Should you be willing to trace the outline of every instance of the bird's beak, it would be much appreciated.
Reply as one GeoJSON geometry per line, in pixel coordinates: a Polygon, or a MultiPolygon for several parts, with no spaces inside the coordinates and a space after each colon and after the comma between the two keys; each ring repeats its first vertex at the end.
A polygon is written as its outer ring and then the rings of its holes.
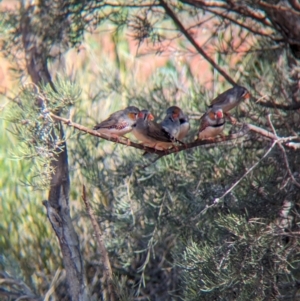
{"type": "Polygon", "coordinates": [[[144,116],[142,112],[139,112],[137,118],[143,118],[144,116]]]}
{"type": "Polygon", "coordinates": [[[223,112],[221,111],[217,111],[216,114],[217,118],[219,119],[223,118],[223,112]]]}
{"type": "Polygon", "coordinates": [[[251,95],[248,91],[244,96],[243,98],[245,99],[249,99],[251,96],[251,95]]]}
{"type": "Polygon", "coordinates": [[[154,120],[154,116],[150,113],[148,116],[148,120],[153,121],[154,120]]]}

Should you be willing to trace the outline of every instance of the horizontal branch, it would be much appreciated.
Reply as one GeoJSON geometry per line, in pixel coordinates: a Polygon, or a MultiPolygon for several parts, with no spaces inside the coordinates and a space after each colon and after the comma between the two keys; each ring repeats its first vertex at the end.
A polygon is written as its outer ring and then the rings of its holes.
{"type": "Polygon", "coordinates": [[[227,10],[225,13],[214,10],[206,7],[205,10],[213,14],[229,21],[237,25],[242,28],[247,30],[252,33],[255,34],[267,37],[273,40],[276,40],[269,34],[264,32],[258,31],[257,31],[253,28],[251,26],[247,26],[245,22],[242,22],[238,21],[238,18],[233,16],[232,18],[227,10]]]}
{"type": "Polygon", "coordinates": [[[281,110],[291,111],[300,109],[300,102],[295,103],[291,104],[276,104],[276,103],[272,101],[262,102],[264,101],[259,101],[258,104],[259,105],[263,107],[271,108],[275,108],[281,110]]]}
{"type": "MultiPolygon", "coordinates": [[[[254,125],[250,124],[238,124],[242,126],[242,130],[237,133],[222,137],[211,140],[196,140],[176,147],[161,151],[154,148],[148,147],[142,144],[134,142],[125,137],[120,137],[119,139],[101,134],[97,131],[88,128],[79,124],[75,123],[70,120],[56,115],[52,113],[49,114],[54,120],[63,122],[65,124],[81,131],[89,134],[93,136],[101,138],[105,140],[113,142],[131,147],[142,150],[146,152],[151,153],[158,155],[158,158],[174,153],[201,146],[213,147],[217,145],[224,145],[227,141],[235,140],[244,136],[249,130],[274,141],[286,142],[299,139],[298,136],[283,137],[285,138],[278,137],[271,132],[254,125]]],[[[293,148],[293,147],[286,143],[286,146],[293,148]]]]}
{"type": "Polygon", "coordinates": [[[272,24],[266,17],[263,11],[259,11],[256,9],[251,8],[249,5],[235,3],[231,2],[198,0],[199,1],[191,0],[181,0],[181,2],[205,10],[208,8],[213,8],[220,9],[227,12],[233,12],[237,14],[241,15],[250,19],[255,20],[265,25],[266,26],[273,28],[272,24]]]}
{"type": "Polygon", "coordinates": [[[263,1],[259,1],[257,4],[261,7],[277,11],[286,12],[288,12],[292,14],[295,14],[300,16],[300,12],[296,11],[298,10],[291,9],[291,8],[287,6],[268,3],[267,3],[263,1]]]}
{"type": "Polygon", "coordinates": [[[75,123],[70,120],[56,115],[52,113],[49,114],[54,120],[63,122],[65,124],[81,131],[89,134],[93,136],[101,138],[105,140],[113,142],[131,147],[142,150],[149,153],[153,153],[159,156],[163,156],[193,148],[200,146],[213,146],[223,144],[228,141],[234,140],[243,136],[248,132],[247,124],[240,132],[223,137],[217,138],[213,140],[196,140],[192,142],[162,151],[157,149],[145,146],[142,144],[136,143],[132,141],[125,137],[119,137],[119,139],[101,134],[98,131],[90,129],[79,124],[75,123]]]}
{"type": "Polygon", "coordinates": [[[271,132],[254,125],[250,124],[247,124],[247,126],[249,130],[272,140],[276,140],[279,138],[271,132]]]}

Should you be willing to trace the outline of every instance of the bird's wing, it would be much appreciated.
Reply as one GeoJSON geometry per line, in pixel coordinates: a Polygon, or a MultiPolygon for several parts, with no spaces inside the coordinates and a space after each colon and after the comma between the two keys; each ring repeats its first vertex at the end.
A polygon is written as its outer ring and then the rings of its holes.
{"type": "MultiPolygon", "coordinates": [[[[96,130],[102,128],[116,128],[121,127],[122,129],[122,122],[121,117],[123,113],[123,111],[118,111],[112,114],[105,120],[95,125],[93,129],[96,130]]],[[[123,127],[125,127],[124,124],[123,127]]]]}
{"type": "Polygon", "coordinates": [[[158,141],[165,142],[172,142],[170,135],[158,124],[154,122],[150,122],[149,120],[147,135],[152,138],[158,141]]]}
{"type": "Polygon", "coordinates": [[[207,114],[206,113],[201,117],[200,122],[199,133],[203,131],[209,126],[211,125],[209,121],[208,122],[208,118],[209,118],[207,114]]]}
{"type": "Polygon", "coordinates": [[[213,107],[211,106],[216,105],[223,104],[226,100],[227,99],[225,93],[221,93],[223,94],[218,95],[215,99],[214,98],[209,106],[209,107],[213,107]]]}

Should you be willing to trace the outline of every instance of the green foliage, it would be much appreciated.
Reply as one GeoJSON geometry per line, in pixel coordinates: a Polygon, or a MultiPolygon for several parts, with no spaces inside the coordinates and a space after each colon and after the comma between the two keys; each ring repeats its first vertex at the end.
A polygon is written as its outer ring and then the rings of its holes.
{"type": "Polygon", "coordinates": [[[36,188],[43,189],[48,187],[51,174],[53,171],[50,163],[54,155],[62,151],[62,141],[58,137],[59,128],[54,125],[49,112],[60,113],[71,105],[73,105],[75,100],[79,97],[80,93],[79,89],[73,86],[73,82],[63,81],[58,77],[57,84],[57,92],[52,91],[48,86],[43,89],[43,93],[40,92],[40,88],[30,85],[25,86],[11,104],[9,109],[6,112],[6,118],[12,125],[11,131],[17,138],[20,141],[19,148],[14,155],[15,158],[22,161],[31,160],[31,169],[27,176],[26,180],[29,185],[36,188]]]}
{"type": "MultiPolygon", "coordinates": [[[[220,207],[208,210],[206,214],[201,214],[206,205],[210,204],[238,179],[262,156],[269,146],[268,142],[251,140],[242,144],[216,147],[211,149],[199,148],[168,156],[144,169],[143,165],[150,163],[140,155],[140,151],[113,144],[80,134],[76,144],[76,149],[70,148],[71,165],[75,168],[73,178],[92,183],[90,194],[99,210],[98,214],[106,234],[106,243],[114,266],[118,267],[114,272],[128,275],[127,285],[142,295],[150,294],[154,298],[156,285],[160,281],[162,291],[170,290],[166,282],[159,279],[169,279],[177,288],[180,282],[186,300],[209,300],[222,294],[224,300],[233,294],[240,300],[254,297],[258,300],[272,291],[274,284],[273,277],[276,273],[280,275],[293,262],[298,246],[291,246],[287,252],[289,261],[281,257],[279,263],[265,274],[261,269],[261,260],[271,252],[275,258],[286,246],[277,244],[282,238],[274,239],[273,233],[268,230],[268,224],[277,218],[282,204],[282,200],[287,191],[281,191],[273,184],[281,180],[286,173],[283,165],[277,163],[281,155],[278,151],[274,151],[271,157],[262,162],[225,200],[220,207]],[[225,265],[228,269],[213,273],[211,265],[219,263],[228,252],[225,265]],[[235,252],[227,250],[232,235],[237,237],[233,247],[235,252]],[[193,261],[198,252],[202,257],[201,265],[193,261]],[[263,276],[265,280],[260,285],[256,295],[250,295],[256,290],[258,283],[263,276]],[[199,278],[205,278],[205,282],[202,286],[199,278]],[[194,268],[194,274],[189,270],[190,265],[194,268]],[[250,252],[244,254],[246,248],[250,252]],[[262,220],[261,224],[254,222],[262,220]]],[[[200,109],[204,111],[207,100],[207,91],[199,91],[199,87],[190,75],[188,66],[184,66],[185,73],[179,73],[170,59],[165,66],[157,71],[145,87],[135,86],[130,73],[127,74],[127,85],[120,82],[114,82],[114,98],[121,99],[124,90],[129,100],[128,103],[151,109],[157,120],[161,119],[167,106],[177,104],[187,111],[196,112],[200,109]],[[187,78],[187,86],[182,85],[179,76],[187,78]]],[[[86,120],[99,120],[102,104],[109,101],[97,93],[99,103],[93,103],[92,116],[86,120]]],[[[100,70],[96,84],[104,92],[111,80],[110,76],[105,75],[106,70],[100,70]]],[[[192,140],[197,126],[197,120],[191,120],[192,130],[187,140],[192,140]]],[[[85,124],[83,114],[79,114],[81,123],[85,124]]]]}
{"type": "MultiPolygon", "coordinates": [[[[295,260],[295,247],[291,244],[287,246],[280,237],[274,237],[273,229],[261,219],[247,219],[243,217],[230,214],[225,216],[219,215],[212,224],[216,231],[212,232],[209,239],[195,241],[191,239],[185,243],[182,243],[182,253],[176,262],[182,270],[183,282],[188,284],[186,292],[186,300],[212,300],[222,295],[225,300],[261,300],[265,298],[275,297],[278,292],[278,287],[274,275],[278,277],[285,274],[288,266],[294,264],[295,260]]],[[[178,255],[178,251],[174,254],[178,255]]]]}
{"type": "MultiPolygon", "coordinates": [[[[65,140],[68,146],[71,186],[70,203],[86,264],[87,278],[94,299],[101,299],[100,280],[102,274],[93,231],[79,203],[83,183],[88,189],[88,195],[97,213],[113,269],[115,290],[120,300],[144,299],[157,300],[267,300],[292,293],[299,273],[299,245],[297,238],[299,231],[299,189],[291,179],[282,151],[276,146],[267,158],[218,203],[214,203],[262,157],[270,146],[270,141],[250,133],[240,141],[208,148],[200,147],[164,157],[152,164],[148,161],[156,155],[143,156],[140,150],[114,144],[67,128],[65,140]],[[282,227],[282,209],[285,199],[292,203],[286,218],[288,226],[282,227]]],[[[21,277],[43,296],[51,286],[54,273],[61,265],[59,247],[41,206],[42,194],[31,188],[48,188],[51,171],[49,163],[55,153],[62,151],[58,133],[61,129],[52,123],[50,111],[66,116],[69,109],[71,120],[91,128],[114,111],[129,105],[150,109],[158,121],[162,119],[168,106],[179,105],[191,117],[191,130],[186,140],[193,141],[198,128],[199,118],[212,98],[229,87],[213,73],[213,90],[200,84],[189,61],[170,57],[151,74],[145,76],[143,69],[137,69],[141,58],[131,54],[130,42],[125,36],[125,26],[130,27],[138,42],[160,42],[164,38],[174,39],[177,35],[159,26],[171,24],[160,10],[135,9],[105,6],[96,1],[66,1],[60,2],[40,1],[40,5],[31,8],[35,11],[30,30],[43,41],[43,53],[48,59],[52,56],[50,48],[58,45],[61,52],[80,41],[87,27],[97,25],[107,18],[109,23],[100,28],[112,30],[112,61],[94,35],[85,35],[87,54],[75,67],[77,71],[74,81],[74,52],[65,54],[66,64],[61,76],[57,76],[57,56],[53,54],[52,70],[56,92],[48,85],[40,87],[26,84],[6,109],[6,126],[11,133],[0,134],[1,145],[5,146],[12,140],[15,161],[8,161],[6,149],[0,152],[1,183],[0,264],[2,269],[21,277]],[[44,17],[48,20],[42,28],[44,17]]],[[[228,32],[212,35],[212,47],[219,50],[215,57],[218,63],[250,90],[253,95],[285,105],[295,79],[298,64],[291,66],[283,49],[250,52],[230,69],[227,63],[235,54],[233,45],[228,51],[228,32]]],[[[266,115],[272,113],[271,122],[280,135],[287,136],[299,131],[299,114],[295,111],[286,111],[260,106],[259,102],[246,102],[231,113],[242,120],[271,130],[266,115]]],[[[10,38],[2,45],[7,52],[12,45],[22,50],[21,35],[17,25],[21,17],[15,12],[4,17],[10,38]]],[[[299,152],[286,149],[291,173],[299,180],[299,152]]],[[[196,20],[201,15],[195,8],[189,11],[182,11],[183,4],[175,5],[178,13],[196,20]]],[[[181,52],[187,48],[187,40],[179,39],[175,44],[181,52]]],[[[238,131],[239,127],[227,123],[225,133],[238,131]]],[[[258,40],[255,47],[265,47],[271,44],[258,40]]],[[[245,33],[241,29],[238,34],[242,41],[245,33]]]]}
{"type": "Polygon", "coordinates": [[[61,263],[60,259],[53,254],[59,254],[59,249],[50,229],[46,222],[45,212],[41,203],[44,194],[36,191],[34,193],[31,188],[22,184],[28,174],[30,174],[32,166],[28,161],[20,160],[12,160],[11,151],[17,144],[16,137],[12,136],[9,132],[4,129],[8,127],[8,122],[1,120],[1,128],[3,129],[0,134],[1,145],[6,147],[1,149],[0,160],[1,177],[0,186],[0,202],[1,206],[0,213],[1,220],[0,227],[0,248],[1,252],[0,261],[0,269],[4,270],[17,279],[23,277],[27,284],[32,285],[36,287],[40,285],[41,290],[44,282],[42,275],[34,272],[41,271],[47,278],[61,263]]]}

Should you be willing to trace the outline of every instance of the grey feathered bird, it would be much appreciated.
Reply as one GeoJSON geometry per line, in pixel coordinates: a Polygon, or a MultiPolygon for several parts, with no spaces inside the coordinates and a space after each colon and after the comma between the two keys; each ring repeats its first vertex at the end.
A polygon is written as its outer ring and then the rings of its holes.
{"type": "Polygon", "coordinates": [[[148,146],[154,148],[158,150],[164,150],[169,148],[173,146],[175,147],[176,138],[172,139],[170,135],[162,126],[162,125],[157,123],[153,121],[154,117],[148,110],[143,110],[138,114],[138,118],[135,125],[133,127],[133,133],[136,138],[141,141],[143,145],[148,146]]]}
{"type": "Polygon", "coordinates": [[[99,133],[104,134],[110,137],[113,137],[118,138],[132,131],[132,126],[135,124],[137,116],[140,111],[137,107],[133,106],[129,106],[123,110],[120,110],[113,113],[105,120],[96,125],[95,125],[93,129],[98,131],[99,133]]]}
{"type": "Polygon", "coordinates": [[[241,86],[236,85],[232,88],[227,90],[221,94],[216,97],[211,103],[209,107],[209,108],[218,109],[218,108],[222,109],[223,113],[226,113],[238,105],[241,100],[248,98],[250,98],[250,94],[247,89],[241,86]]]}
{"type": "Polygon", "coordinates": [[[165,117],[161,123],[162,128],[167,132],[174,141],[179,141],[183,139],[187,134],[189,130],[190,126],[188,118],[179,107],[175,106],[172,106],[167,109],[165,117]]]}
{"type": "Polygon", "coordinates": [[[198,139],[202,140],[203,139],[212,139],[218,135],[221,134],[224,128],[225,124],[225,120],[224,118],[222,109],[219,108],[215,109],[212,108],[207,111],[200,119],[200,125],[198,133],[198,139]]]}

